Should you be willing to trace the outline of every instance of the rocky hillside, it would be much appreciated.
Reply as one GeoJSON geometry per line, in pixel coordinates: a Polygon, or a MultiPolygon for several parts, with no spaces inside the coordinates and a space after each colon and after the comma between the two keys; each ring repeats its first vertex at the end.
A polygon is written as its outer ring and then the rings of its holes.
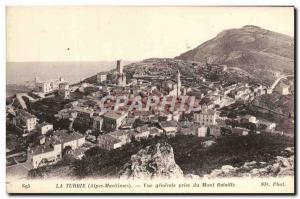
{"type": "MultiPolygon", "coordinates": [[[[195,178],[199,179],[203,177],[206,178],[235,177],[269,177],[294,175],[294,147],[287,147],[277,156],[272,160],[267,162],[254,160],[244,162],[241,166],[237,167],[230,165],[222,165],[221,168],[215,169],[208,173],[202,176],[191,174],[185,174],[176,163],[174,157],[173,149],[171,145],[167,143],[158,143],[158,144],[149,146],[141,150],[136,154],[131,156],[130,162],[126,163],[120,173],[120,178],[131,179],[142,179],[165,178],[195,178]]],[[[207,148],[211,146],[206,146],[207,148]]]]}
{"type": "Polygon", "coordinates": [[[165,178],[179,178],[183,177],[183,172],[180,168],[176,163],[174,157],[173,148],[167,143],[158,143],[155,145],[149,146],[144,149],[140,150],[137,154],[131,156],[130,160],[124,167],[124,168],[120,173],[120,178],[142,179],[165,178]]]}
{"type": "Polygon", "coordinates": [[[219,169],[215,169],[209,174],[203,176],[208,178],[225,177],[272,177],[276,176],[280,177],[285,176],[293,176],[294,174],[294,149],[293,147],[289,147],[282,151],[282,156],[277,156],[273,162],[271,163],[253,161],[249,162],[245,162],[241,167],[234,167],[230,165],[224,165],[219,169]]]}
{"type": "Polygon", "coordinates": [[[202,139],[195,136],[180,135],[169,139],[167,144],[165,139],[158,137],[137,142],[133,142],[115,150],[108,151],[95,147],[88,150],[81,160],[72,160],[67,159],[52,165],[31,170],[28,176],[36,178],[49,178],[52,176],[57,176],[75,178],[117,178],[121,177],[126,179],[161,178],[201,178],[206,176],[210,178],[226,176],[252,176],[256,175],[261,176],[291,175],[294,171],[294,139],[289,137],[280,136],[262,135],[234,137],[228,136],[213,140],[202,139]]]}
{"type": "Polygon", "coordinates": [[[251,26],[247,25],[239,29],[232,29],[226,30],[220,33],[214,38],[189,51],[182,54],[176,58],[178,59],[196,61],[211,64],[224,64],[230,67],[236,67],[242,69],[263,79],[266,78],[272,80],[278,76],[278,73],[289,74],[293,73],[294,61],[294,40],[292,37],[282,34],[274,32],[255,26],[251,26]]]}

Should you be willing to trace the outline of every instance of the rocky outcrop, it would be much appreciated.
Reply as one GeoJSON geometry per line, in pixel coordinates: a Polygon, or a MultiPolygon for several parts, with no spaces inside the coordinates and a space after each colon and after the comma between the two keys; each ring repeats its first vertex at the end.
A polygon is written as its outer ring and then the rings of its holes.
{"type": "Polygon", "coordinates": [[[253,161],[249,162],[245,162],[243,166],[239,167],[234,167],[230,165],[225,165],[223,166],[219,169],[215,169],[209,174],[203,176],[207,178],[228,177],[277,177],[285,176],[294,175],[294,147],[288,147],[282,152],[282,156],[277,156],[273,162],[274,163],[259,162],[253,161]]]}
{"type": "Polygon", "coordinates": [[[158,143],[155,145],[149,146],[144,149],[140,150],[137,154],[131,156],[131,160],[125,165],[124,164],[124,168],[120,173],[120,178],[139,179],[167,178],[183,178],[183,172],[180,168],[176,163],[174,157],[173,148],[167,143],[158,143]]]}

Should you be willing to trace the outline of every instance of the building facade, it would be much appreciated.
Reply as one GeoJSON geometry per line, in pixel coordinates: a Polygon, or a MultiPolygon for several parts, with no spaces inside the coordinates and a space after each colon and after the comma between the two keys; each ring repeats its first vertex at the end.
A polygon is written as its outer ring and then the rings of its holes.
{"type": "Polygon", "coordinates": [[[216,125],[217,113],[216,111],[208,109],[205,109],[199,112],[195,112],[193,116],[194,118],[194,122],[205,126],[214,125],[216,125]]]}
{"type": "Polygon", "coordinates": [[[14,125],[20,129],[20,130],[30,132],[36,129],[37,121],[37,117],[36,117],[33,115],[24,110],[20,110],[16,111],[16,116],[13,121],[14,125]]]}
{"type": "Polygon", "coordinates": [[[120,128],[119,127],[123,124],[122,123],[125,119],[127,115],[126,113],[116,112],[108,112],[103,115],[103,126],[104,130],[109,131],[113,131],[120,128]]]}

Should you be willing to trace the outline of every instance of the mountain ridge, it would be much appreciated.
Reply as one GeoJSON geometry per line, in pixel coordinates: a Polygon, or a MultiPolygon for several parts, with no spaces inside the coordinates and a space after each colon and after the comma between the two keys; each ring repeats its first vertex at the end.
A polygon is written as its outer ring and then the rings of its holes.
{"type": "Polygon", "coordinates": [[[274,79],[273,75],[275,74],[268,75],[269,72],[273,73],[289,74],[293,73],[294,61],[294,42],[293,37],[261,28],[257,26],[247,25],[237,29],[228,29],[221,32],[215,37],[201,44],[195,48],[179,55],[175,59],[194,61],[200,62],[204,64],[224,64],[230,67],[237,67],[257,75],[262,78],[274,79]]]}

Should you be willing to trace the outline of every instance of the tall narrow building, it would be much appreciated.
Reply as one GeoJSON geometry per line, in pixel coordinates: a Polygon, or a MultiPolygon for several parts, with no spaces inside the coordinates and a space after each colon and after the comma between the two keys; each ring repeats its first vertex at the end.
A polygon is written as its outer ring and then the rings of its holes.
{"type": "Polygon", "coordinates": [[[120,60],[117,60],[117,77],[118,75],[117,84],[118,86],[122,86],[122,87],[126,86],[126,76],[123,72],[123,66],[121,58],[120,60]]]}
{"type": "Polygon", "coordinates": [[[123,74],[123,64],[121,59],[119,60],[117,60],[117,71],[119,74],[123,74]]]}
{"type": "Polygon", "coordinates": [[[177,98],[181,93],[181,76],[179,71],[178,69],[177,78],[177,98]]]}

